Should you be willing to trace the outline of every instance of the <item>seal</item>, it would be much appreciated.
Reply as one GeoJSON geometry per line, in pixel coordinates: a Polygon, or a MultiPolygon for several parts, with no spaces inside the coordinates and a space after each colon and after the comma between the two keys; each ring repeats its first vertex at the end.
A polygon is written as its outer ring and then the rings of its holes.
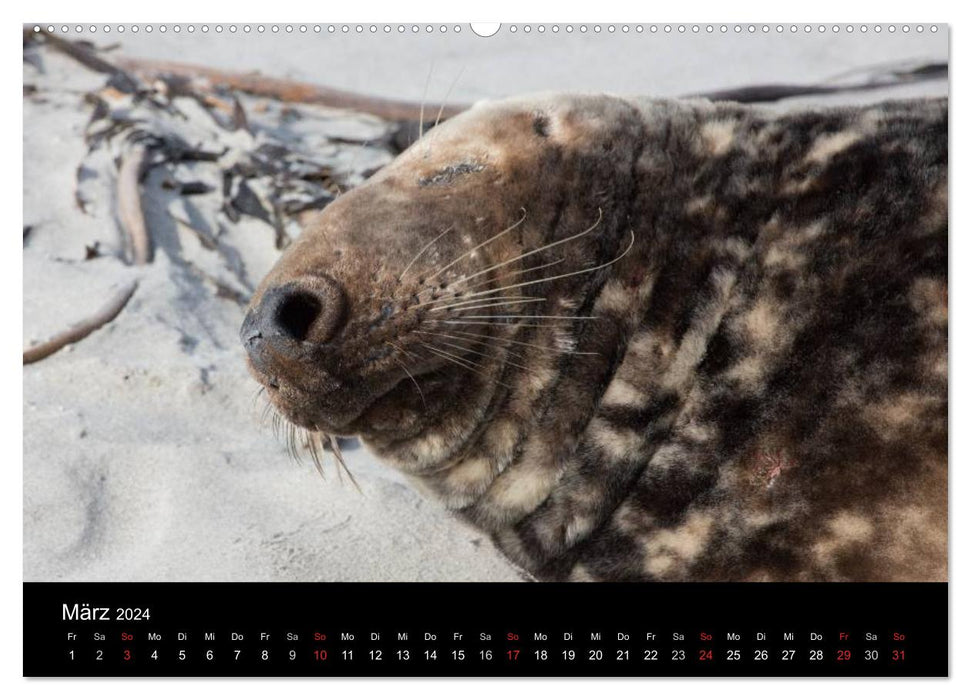
{"type": "Polygon", "coordinates": [[[360,435],[373,452],[490,536],[512,561],[542,580],[853,580],[939,580],[947,578],[947,104],[943,100],[892,102],[872,106],[776,113],[725,103],[625,99],[605,96],[547,95],[481,104],[431,131],[363,185],[332,202],[287,250],[256,291],[241,331],[251,370],[283,418],[315,435],[360,435]]]}

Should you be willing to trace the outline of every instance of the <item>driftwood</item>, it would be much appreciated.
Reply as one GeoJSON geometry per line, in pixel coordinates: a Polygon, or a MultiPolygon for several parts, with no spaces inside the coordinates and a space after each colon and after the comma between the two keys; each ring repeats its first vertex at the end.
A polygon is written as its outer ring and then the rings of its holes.
{"type": "Polygon", "coordinates": [[[135,144],[125,152],[119,170],[117,185],[118,212],[122,228],[129,237],[131,244],[133,263],[137,265],[148,264],[152,259],[152,247],[141,203],[140,181],[148,156],[148,148],[142,144],[135,144]]]}
{"type": "MultiPolygon", "coordinates": [[[[135,75],[148,84],[158,81],[169,83],[174,78],[199,87],[201,93],[209,92],[205,88],[219,86],[257,96],[275,99],[283,102],[312,104],[367,113],[392,121],[403,120],[419,120],[431,112],[438,113],[433,107],[425,111],[419,103],[379,98],[298,81],[268,77],[255,72],[224,71],[191,64],[116,56],[110,61],[102,57],[89,45],[64,39],[42,30],[45,43],[73,58],[92,70],[114,76],[114,82],[120,83],[126,92],[133,92],[138,87],[135,75]]],[[[447,119],[467,109],[468,105],[446,104],[441,107],[440,120],[447,119]]],[[[234,113],[233,105],[229,105],[229,112],[234,113]]]]}
{"type": "Polygon", "coordinates": [[[139,87],[134,80],[115,64],[102,58],[88,44],[66,40],[42,29],[45,43],[76,60],[91,70],[111,75],[118,88],[125,92],[135,92],[139,87]]]}
{"type": "Polygon", "coordinates": [[[118,67],[97,55],[90,45],[61,38],[43,29],[41,33],[44,37],[44,41],[52,47],[76,60],[92,70],[109,74],[118,72],[118,67]]]}
{"type": "Polygon", "coordinates": [[[894,71],[885,76],[873,78],[864,82],[842,85],[812,84],[770,84],[742,87],[688,96],[705,98],[715,101],[731,101],[743,103],[760,103],[773,102],[792,97],[818,95],[827,95],[872,90],[937,79],[948,79],[948,65],[944,63],[930,63],[908,70],[894,71]]]}
{"type": "Polygon", "coordinates": [[[36,362],[49,356],[69,344],[79,341],[111,321],[121,312],[137,288],[137,281],[132,281],[113,296],[97,313],[74,326],[56,335],[49,340],[24,350],[23,355],[23,365],[36,362]]]}
{"type": "MultiPolygon", "coordinates": [[[[211,86],[221,86],[249,94],[291,103],[313,104],[367,113],[388,120],[417,120],[439,112],[433,105],[423,110],[421,105],[414,102],[384,99],[288,79],[273,78],[254,72],[233,72],[177,62],[148,60],[119,56],[114,58],[115,65],[149,82],[174,77],[195,82],[207,83],[211,86]]],[[[467,109],[469,105],[447,104],[441,107],[441,119],[447,119],[467,109]]]]}

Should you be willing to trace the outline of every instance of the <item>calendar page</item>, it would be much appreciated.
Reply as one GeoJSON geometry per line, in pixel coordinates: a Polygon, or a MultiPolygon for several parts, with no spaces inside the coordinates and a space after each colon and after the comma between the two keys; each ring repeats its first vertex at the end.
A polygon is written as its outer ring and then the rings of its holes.
{"type": "Polygon", "coordinates": [[[25,676],[842,676],[948,676],[948,26],[944,24],[649,23],[227,23],[44,23],[23,25],[23,534],[25,676]]]}

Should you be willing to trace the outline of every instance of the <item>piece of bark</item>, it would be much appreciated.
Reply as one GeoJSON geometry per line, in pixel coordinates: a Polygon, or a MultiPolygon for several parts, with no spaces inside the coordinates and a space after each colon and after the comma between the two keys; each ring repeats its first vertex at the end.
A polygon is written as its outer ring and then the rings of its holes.
{"type": "Polygon", "coordinates": [[[233,99],[233,104],[232,123],[235,130],[244,130],[252,135],[254,133],[249,123],[244,107],[237,97],[234,94],[233,99]]]}
{"type": "Polygon", "coordinates": [[[878,76],[864,82],[841,85],[813,84],[771,84],[748,86],[688,96],[705,98],[715,101],[730,101],[742,103],[761,103],[774,102],[793,97],[839,94],[895,87],[901,85],[938,79],[946,79],[948,75],[948,65],[943,63],[929,63],[912,69],[895,71],[885,76],[878,76]]]}
{"type": "MultiPolygon", "coordinates": [[[[116,65],[141,77],[149,83],[167,76],[173,76],[194,81],[202,81],[257,96],[275,99],[283,102],[313,104],[368,113],[391,121],[420,119],[423,111],[419,103],[379,98],[298,81],[270,77],[254,72],[245,73],[221,70],[195,65],[169,61],[159,61],[118,56],[114,59],[116,65]]],[[[449,118],[467,109],[469,105],[457,104],[447,104],[441,108],[442,120],[449,118]]],[[[428,105],[423,112],[437,114],[436,106],[428,105]]]]}
{"type": "Polygon", "coordinates": [[[77,342],[113,320],[118,315],[128,302],[137,288],[137,281],[132,281],[116,293],[97,313],[74,326],[56,335],[49,340],[24,350],[23,355],[23,365],[31,364],[47,357],[69,344],[77,342]]]}
{"type": "Polygon", "coordinates": [[[148,148],[142,144],[134,144],[123,156],[118,176],[117,193],[119,218],[123,229],[130,239],[132,254],[132,260],[135,265],[143,265],[152,261],[152,247],[141,203],[140,180],[148,155],[148,148]]]}
{"type": "Polygon", "coordinates": [[[45,43],[55,49],[73,58],[88,68],[97,72],[108,74],[111,78],[110,82],[115,87],[125,93],[133,93],[138,91],[141,87],[136,80],[117,65],[98,56],[89,44],[67,40],[42,30],[45,43]]]}

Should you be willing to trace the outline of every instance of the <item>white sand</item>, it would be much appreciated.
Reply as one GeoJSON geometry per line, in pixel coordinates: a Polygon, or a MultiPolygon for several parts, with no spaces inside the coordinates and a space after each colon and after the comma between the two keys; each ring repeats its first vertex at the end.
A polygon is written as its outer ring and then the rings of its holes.
{"type": "MultiPolygon", "coordinates": [[[[213,287],[194,272],[192,265],[237,288],[258,282],[277,257],[270,226],[246,217],[223,236],[230,257],[203,248],[194,235],[174,228],[160,200],[155,174],[147,180],[147,212],[156,246],[155,263],[143,268],[131,268],[113,256],[82,262],[85,246],[98,240],[106,253],[118,249],[122,241],[112,217],[112,190],[105,172],[87,183],[91,215],[82,214],[73,203],[74,170],[86,155],[81,133],[90,109],[81,109],[80,92],[102,85],[104,79],[55,54],[43,52],[44,76],[25,65],[25,82],[39,86],[42,101],[25,100],[24,222],[35,226],[24,249],[24,343],[43,339],[96,310],[119,284],[136,276],[141,286],[117,320],[81,342],[24,369],[24,568],[26,580],[519,580],[486,540],[413,492],[395,472],[380,465],[361,448],[345,453],[364,495],[339,482],[333,469],[323,481],[309,464],[294,464],[268,428],[261,428],[256,384],[247,374],[237,335],[243,312],[238,304],[215,296],[213,287]]],[[[329,129],[362,135],[384,125],[342,116],[329,129]]],[[[210,195],[190,199],[201,210],[219,199],[210,195]]]]}
{"type": "MultiPolygon", "coordinates": [[[[269,226],[248,217],[226,230],[219,251],[203,249],[195,235],[171,223],[170,213],[206,223],[214,220],[217,194],[191,198],[192,211],[159,187],[160,171],[145,184],[156,258],[150,267],[131,268],[113,254],[124,245],[115,221],[110,154],[87,157],[82,134],[91,109],[81,104],[83,92],[102,86],[104,78],[61,56],[43,51],[44,73],[25,62],[24,81],[38,87],[38,95],[24,101],[24,219],[34,227],[24,248],[24,345],[46,338],[99,308],[119,284],[136,277],[140,288],[116,321],[79,343],[24,369],[24,576],[28,580],[520,580],[486,539],[414,492],[402,478],[360,448],[345,454],[364,494],[338,482],[334,470],[322,481],[309,464],[295,465],[268,428],[260,428],[255,382],[248,377],[237,335],[243,312],[236,302],[217,297],[205,275],[241,292],[258,282],[278,255],[269,226]],[[74,203],[74,171],[83,160],[95,173],[81,190],[92,202],[86,215],[74,203]],[[97,241],[106,256],[83,262],[85,246],[97,241]]],[[[854,66],[908,58],[945,60],[948,50],[944,36],[868,37],[869,44],[832,37],[748,45],[728,37],[687,52],[669,37],[642,44],[644,73],[613,70],[632,58],[631,45],[599,41],[578,54],[564,41],[552,49],[556,62],[520,45],[465,37],[434,44],[344,40],[337,50],[329,37],[178,37],[156,35],[120,38],[125,53],[246,68],[389,96],[419,99],[433,57],[435,103],[461,67],[467,68],[452,97],[463,100],[541,89],[605,90],[669,95],[755,82],[815,80],[854,66]]],[[[297,125],[297,140],[312,148],[326,133],[365,138],[384,129],[379,121],[322,111],[297,125]]],[[[941,82],[856,97],[852,100],[946,93],[941,82]]],[[[337,162],[351,154],[356,170],[382,161],[378,149],[346,149],[329,154],[337,162]]],[[[207,126],[197,113],[185,129],[204,140],[207,126]]],[[[194,179],[206,166],[184,167],[182,179],[194,179]]]]}

